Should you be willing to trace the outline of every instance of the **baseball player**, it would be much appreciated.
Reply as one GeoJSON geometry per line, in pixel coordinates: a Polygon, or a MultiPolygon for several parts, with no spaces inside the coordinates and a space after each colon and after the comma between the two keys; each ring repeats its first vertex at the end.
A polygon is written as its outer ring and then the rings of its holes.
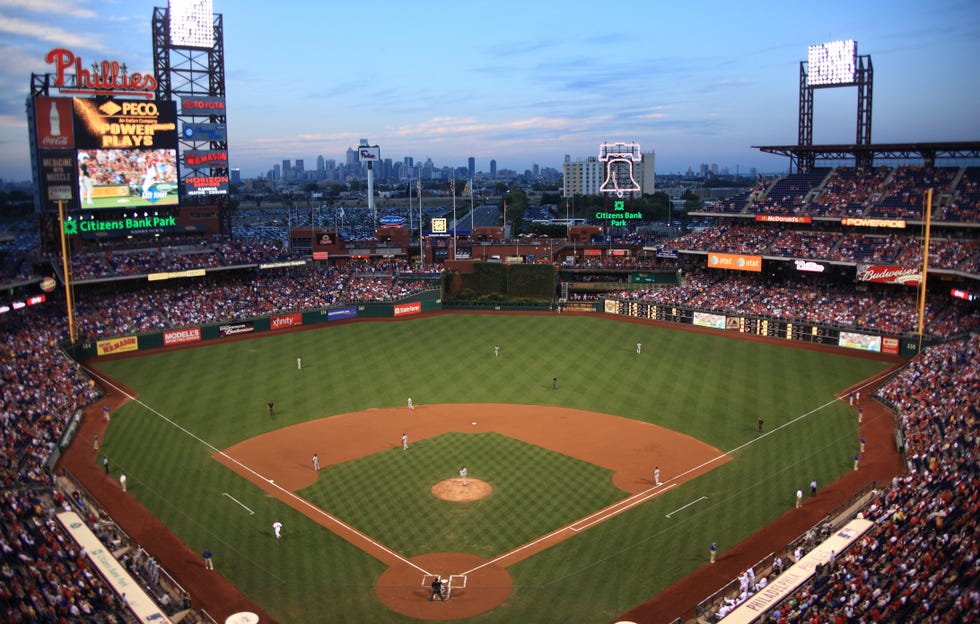
{"type": "Polygon", "coordinates": [[[281,522],[277,520],[275,520],[272,526],[274,531],[275,538],[280,540],[281,536],[281,531],[283,526],[281,522]]]}
{"type": "Polygon", "coordinates": [[[653,474],[654,476],[655,486],[661,486],[662,484],[660,478],[660,469],[658,465],[654,470],[653,474]]]}
{"type": "Polygon", "coordinates": [[[315,471],[319,471],[320,469],[320,465],[318,457],[318,454],[314,453],[312,459],[313,467],[315,471]]]}
{"type": "Polygon", "coordinates": [[[494,347],[494,351],[495,357],[499,357],[499,355],[500,347],[496,345],[494,347]]]}
{"type": "Polygon", "coordinates": [[[408,442],[408,438],[407,433],[403,433],[401,438],[402,446],[403,451],[407,451],[409,447],[408,442]]]}
{"type": "Polygon", "coordinates": [[[468,472],[466,466],[461,466],[459,473],[462,481],[462,484],[464,487],[467,486],[467,478],[468,472]]]}
{"type": "Polygon", "coordinates": [[[414,406],[413,401],[411,397],[407,397],[407,408],[410,410],[414,410],[414,406]]]}
{"type": "Polygon", "coordinates": [[[642,344],[639,342],[637,342],[636,345],[636,354],[639,355],[641,354],[642,348],[642,344]]]}
{"type": "Polygon", "coordinates": [[[297,359],[297,369],[300,370],[302,369],[302,360],[299,356],[297,359]]]}

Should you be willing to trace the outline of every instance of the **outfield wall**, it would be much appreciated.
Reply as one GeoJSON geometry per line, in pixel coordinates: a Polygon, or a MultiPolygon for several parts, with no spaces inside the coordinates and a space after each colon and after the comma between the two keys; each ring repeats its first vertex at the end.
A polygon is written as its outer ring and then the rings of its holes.
{"type": "MultiPolygon", "coordinates": [[[[703,327],[736,333],[756,335],[814,344],[818,344],[912,358],[919,352],[919,341],[917,336],[896,336],[873,332],[860,332],[829,326],[792,320],[746,315],[709,312],[654,302],[612,299],[604,299],[600,309],[609,314],[703,327]]],[[[923,348],[935,341],[924,341],[923,348]]]]}
{"type": "Polygon", "coordinates": [[[338,321],[369,318],[402,318],[442,309],[441,303],[434,301],[410,301],[394,303],[366,303],[302,312],[285,313],[243,320],[228,321],[220,323],[141,334],[136,334],[82,342],[69,349],[74,358],[81,360],[144,350],[193,344],[245,334],[259,334],[300,327],[312,327],[338,321]]]}
{"type": "MultiPolygon", "coordinates": [[[[83,342],[68,350],[77,359],[86,359],[158,348],[185,345],[245,334],[256,334],[300,327],[312,327],[342,320],[400,318],[447,309],[501,311],[551,310],[538,305],[481,304],[443,306],[441,300],[390,303],[362,303],[303,312],[286,313],[235,321],[142,334],[116,337],[83,342]]],[[[708,328],[737,333],[779,338],[791,341],[810,343],[911,358],[919,352],[919,342],[916,336],[897,336],[871,332],[857,332],[835,327],[791,320],[745,315],[731,315],[643,301],[605,299],[598,301],[595,310],[607,314],[708,328]]],[[[936,341],[923,341],[923,347],[936,341]]]]}

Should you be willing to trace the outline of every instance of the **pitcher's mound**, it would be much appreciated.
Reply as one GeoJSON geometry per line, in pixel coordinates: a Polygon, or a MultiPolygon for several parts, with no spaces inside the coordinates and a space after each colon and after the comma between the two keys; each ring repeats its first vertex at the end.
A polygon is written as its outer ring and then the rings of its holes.
{"type": "Polygon", "coordinates": [[[454,478],[441,481],[432,486],[431,490],[432,494],[438,498],[451,501],[461,502],[465,502],[477,500],[484,498],[492,492],[492,486],[488,483],[479,479],[467,478],[465,487],[461,478],[454,478]]]}

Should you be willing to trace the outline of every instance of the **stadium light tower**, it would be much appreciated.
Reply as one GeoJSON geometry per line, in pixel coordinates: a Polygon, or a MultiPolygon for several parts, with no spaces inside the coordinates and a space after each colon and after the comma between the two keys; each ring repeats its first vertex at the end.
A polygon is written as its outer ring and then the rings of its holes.
{"type": "MultiPolygon", "coordinates": [[[[853,40],[843,40],[810,46],[807,61],[800,61],[798,146],[813,146],[813,120],[814,90],[818,88],[829,88],[858,86],[856,137],[856,145],[871,145],[873,68],[870,55],[857,55],[857,43],[853,40]]],[[[816,156],[810,155],[805,163],[800,164],[802,170],[809,171],[814,165],[816,156]]],[[[855,163],[858,167],[871,165],[870,156],[865,156],[855,163]]]]}

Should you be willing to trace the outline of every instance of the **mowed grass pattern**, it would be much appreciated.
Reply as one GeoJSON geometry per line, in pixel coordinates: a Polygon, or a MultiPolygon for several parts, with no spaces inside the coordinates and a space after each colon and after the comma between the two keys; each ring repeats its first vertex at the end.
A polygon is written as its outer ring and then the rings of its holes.
{"type": "MultiPolygon", "coordinates": [[[[711,539],[727,549],[792,506],[792,493],[815,478],[824,485],[848,469],[857,446],[855,418],[834,393],[887,367],[882,362],[595,317],[467,314],[447,314],[402,321],[367,321],[100,363],[99,368],[139,394],[140,402],[124,406],[114,417],[103,444],[115,471],[125,470],[133,494],[197,551],[211,547],[221,572],[283,622],[304,621],[411,621],[386,609],[374,596],[373,585],[384,566],[210,459],[214,450],[289,424],[377,407],[404,405],[409,395],[419,404],[492,402],[566,406],[635,418],[675,429],[734,453],[735,461],[510,568],[516,587],[506,604],[472,622],[552,621],[606,622],[702,564],[711,539]],[[271,524],[278,517],[285,525],[284,540],[272,539],[271,524]],[[667,520],[665,514],[703,496],[707,498],[667,520]],[[269,419],[264,405],[271,400],[277,404],[276,418],[269,419]],[[755,428],[761,415],[770,434],[760,437],[755,428]],[[255,512],[249,515],[227,493],[255,512]]],[[[606,470],[495,434],[448,434],[416,443],[408,453],[395,449],[326,470],[303,495],[407,556],[437,550],[464,550],[487,556],[498,554],[626,495],[612,488],[606,470]],[[496,487],[491,498],[463,505],[434,500],[427,491],[435,481],[455,476],[461,463],[496,487]]]]}
{"type": "Polygon", "coordinates": [[[411,444],[408,452],[398,448],[321,470],[316,483],[298,494],[406,556],[442,551],[469,552],[491,558],[621,499],[624,494],[611,484],[611,471],[495,433],[470,434],[448,433],[411,444]],[[488,498],[463,504],[431,497],[430,488],[439,481],[458,477],[458,467],[466,463],[470,477],[486,480],[494,489],[488,498]],[[511,511],[514,498],[523,501],[523,511],[519,521],[499,522],[511,511]],[[389,510],[400,519],[394,524],[380,510],[389,510]]]}

